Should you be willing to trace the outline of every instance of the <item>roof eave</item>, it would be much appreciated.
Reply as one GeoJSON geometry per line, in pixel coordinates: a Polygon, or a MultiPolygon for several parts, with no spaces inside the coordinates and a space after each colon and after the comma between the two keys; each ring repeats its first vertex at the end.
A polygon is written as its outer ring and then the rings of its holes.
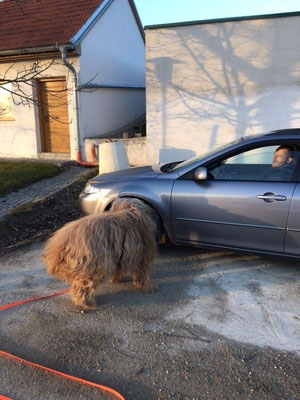
{"type": "Polygon", "coordinates": [[[278,18],[291,17],[300,16],[300,11],[296,11],[294,12],[281,13],[273,14],[269,14],[255,15],[238,17],[222,18],[216,19],[198,20],[182,22],[178,22],[162,24],[150,25],[145,26],[145,30],[148,29],[156,29],[174,27],[178,27],[192,25],[211,24],[218,23],[222,23],[238,21],[252,20],[259,19],[267,19],[278,18]]]}
{"type": "Polygon", "coordinates": [[[104,0],[101,4],[90,17],[71,39],[71,43],[75,46],[78,46],[82,40],[85,36],[95,24],[98,20],[105,12],[107,10],[114,0],[104,0]]]}
{"type": "MultiPolygon", "coordinates": [[[[113,2],[115,0],[104,0],[101,4],[97,9],[75,35],[71,38],[71,42],[74,46],[78,46],[82,40],[86,35],[99,19],[105,12],[113,2]]],[[[142,37],[143,41],[145,41],[145,36],[143,27],[133,0],[128,0],[129,4],[142,37]]]]}
{"type": "Polygon", "coordinates": [[[144,43],[145,41],[145,34],[143,26],[138,13],[137,9],[135,5],[134,0],[128,0],[130,6],[137,24],[141,35],[143,39],[144,43]]]}
{"type": "MultiPolygon", "coordinates": [[[[52,46],[54,45],[50,46],[45,46],[30,48],[13,49],[7,50],[0,50],[0,57],[20,56],[29,55],[38,55],[48,53],[58,52],[59,50],[58,45],[52,46]]],[[[68,49],[69,50],[75,51],[74,45],[69,43],[70,44],[66,44],[66,45],[68,49]]]]}

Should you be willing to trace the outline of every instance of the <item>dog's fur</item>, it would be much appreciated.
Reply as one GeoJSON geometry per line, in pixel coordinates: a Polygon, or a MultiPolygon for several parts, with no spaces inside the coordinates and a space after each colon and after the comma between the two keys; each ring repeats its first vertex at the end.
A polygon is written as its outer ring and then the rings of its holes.
{"type": "Polygon", "coordinates": [[[135,288],[144,292],[153,292],[158,289],[152,284],[150,277],[150,268],[155,256],[156,248],[155,238],[156,226],[151,216],[153,209],[138,199],[121,198],[114,201],[110,211],[97,215],[87,216],[66,224],[51,237],[46,244],[42,258],[45,264],[48,274],[70,283],[72,299],[75,306],[84,309],[94,308],[95,304],[94,294],[96,286],[102,281],[109,279],[111,283],[118,283],[124,275],[131,275],[135,288]]]}

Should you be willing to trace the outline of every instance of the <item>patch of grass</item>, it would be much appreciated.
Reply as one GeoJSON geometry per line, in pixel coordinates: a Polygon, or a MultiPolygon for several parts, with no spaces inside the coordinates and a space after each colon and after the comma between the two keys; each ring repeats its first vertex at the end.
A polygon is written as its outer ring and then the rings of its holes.
{"type": "Polygon", "coordinates": [[[57,175],[62,171],[59,167],[55,165],[47,163],[33,162],[12,162],[0,161],[0,197],[17,190],[44,179],[52,177],[57,175]]]}

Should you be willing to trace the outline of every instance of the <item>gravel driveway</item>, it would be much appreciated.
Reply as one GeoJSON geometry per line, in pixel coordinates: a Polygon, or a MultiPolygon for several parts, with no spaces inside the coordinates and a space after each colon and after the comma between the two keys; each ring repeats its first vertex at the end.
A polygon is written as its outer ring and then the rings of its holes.
{"type": "MultiPolygon", "coordinates": [[[[180,247],[165,248],[161,246],[153,268],[154,281],[159,285],[159,292],[152,294],[144,294],[134,291],[130,281],[115,285],[105,284],[98,288],[98,310],[82,314],[75,310],[67,294],[0,312],[0,349],[36,363],[85,379],[114,388],[128,400],[185,399],[207,399],[211,400],[238,399],[297,399],[300,389],[298,372],[300,364],[299,261],[275,260],[253,256],[180,247]]],[[[67,288],[64,284],[46,275],[40,256],[44,243],[37,243],[0,257],[0,305],[55,292],[67,288]]],[[[99,399],[99,392],[0,357],[0,393],[16,400],[39,399],[99,399]]]]}

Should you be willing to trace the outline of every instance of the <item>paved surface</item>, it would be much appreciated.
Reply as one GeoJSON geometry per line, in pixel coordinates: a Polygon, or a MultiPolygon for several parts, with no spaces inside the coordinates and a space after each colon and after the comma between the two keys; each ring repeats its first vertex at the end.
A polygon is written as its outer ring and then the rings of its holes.
{"type": "Polygon", "coordinates": [[[44,198],[48,197],[79,179],[83,175],[87,172],[87,169],[76,165],[69,165],[71,166],[65,167],[65,171],[58,175],[52,178],[46,179],[12,193],[0,198],[0,220],[6,216],[12,209],[23,204],[31,202],[37,202],[44,198]]]}
{"type": "MultiPolygon", "coordinates": [[[[32,362],[115,389],[129,400],[299,400],[300,386],[299,378],[300,328],[299,301],[299,266],[292,260],[267,259],[263,257],[180,247],[166,247],[160,245],[153,267],[153,281],[159,288],[158,292],[145,294],[134,290],[131,279],[115,285],[107,283],[100,284],[97,290],[97,310],[85,313],[76,311],[68,294],[26,304],[0,312],[0,349],[32,362]]],[[[37,243],[8,254],[0,254],[0,305],[45,295],[66,289],[67,285],[47,275],[41,259],[44,243],[37,243]]],[[[0,394],[16,400],[105,400],[99,393],[77,384],[0,357],[0,394]]]]}

